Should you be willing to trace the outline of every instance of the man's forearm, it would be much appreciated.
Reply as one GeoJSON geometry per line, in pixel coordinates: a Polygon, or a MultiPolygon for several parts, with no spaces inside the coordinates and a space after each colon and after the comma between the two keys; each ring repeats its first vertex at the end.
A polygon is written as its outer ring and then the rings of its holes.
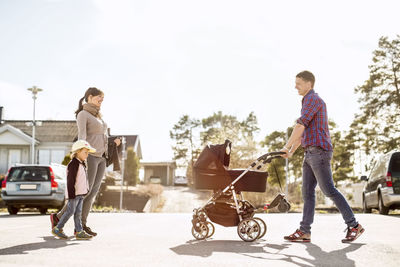
{"type": "Polygon", "coordinates": [[[301,136],[293,145],[291,149],[290,150],[290,151],[293,155],[294,153],[301,144],[301,136]]]}
{"type": "Polygon", "coordinates": [[[296,124],[290,137],[287,143],[286,142],[285,148],[286,148],[292,152],[294,152],[298,147],[301,143],[301,139],[305,128],[304,126],[300,124],[296,124]]]}

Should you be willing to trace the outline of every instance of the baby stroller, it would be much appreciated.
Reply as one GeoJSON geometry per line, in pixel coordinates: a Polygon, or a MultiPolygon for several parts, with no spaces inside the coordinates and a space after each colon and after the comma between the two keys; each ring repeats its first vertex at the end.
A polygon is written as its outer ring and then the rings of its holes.
{"type": "MultiPolygon", "coordinates": [[[[232,143],[227,139],[224,144],[214,145],[210,145],[204,148],[194,166],[193,171],[194,185],[196,189],[213,190],[214,192],[212,196],[203,207],[198,208],[193,210],[192,229],[192,234],[197,240],[201,240],[211,237],[215,231],[214,225],[206,219],[223,226],[228,227],[237,226],[237,232],[240,238],[245,241],[250,242],[263,237],[266,233],[267,227],[263,220],[254,216],[256,208],[248,201],[243,198],[242,191],[257,192],[265,192],[268,173],[260,170],[263,165],[270,163],[272,159],[280,157],[284,152],[274,152],[268,153],[260,157],[245,170],[228,170],[232,143]]],[[[279,206],[280,211],[287,212],[290,208],[290,204],[286,199],[284,194],[280,194],[270,203],[269,208],[279,206]]]]}

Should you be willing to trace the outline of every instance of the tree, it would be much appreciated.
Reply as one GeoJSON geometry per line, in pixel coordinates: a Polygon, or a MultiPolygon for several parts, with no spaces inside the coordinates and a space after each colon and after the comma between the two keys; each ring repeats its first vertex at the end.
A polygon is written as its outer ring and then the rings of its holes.
{"type": "Polygon", "coordinates": [[[369,79],[364,82],[364,84],[355,88],[355,92],[360,95],[358,102],[361,104],[361,112],[356,115],[351,127],[355,135],[361,143],[361,147],[368,156],[373,152],[387,152],[400,146],[400,48],[400,34],[396,39],[390,40],[386,37],[381,37],[379,41],[379,47],[373,53],[372,63],[369,67],[370,73],[369,79]]]}
{"type": "MultiPolygon", "coordinates": [[[[180,167],[189,166],[189,169],[192,169],[195,160],[198,156],[200,152],[198,145],[196,145],[195,133],[195,129],[199,127],[201,124],[199,120],[190,118],[188,115],[183,115],[178,122],[174,125],[172,130],[170,132],[170,138],[175,141],[175,145],[172,147],[174,152],[174,160],[178,160],[177,165],[180,167]]],[[[190,172],[187,172],[187,176],[189,184],[192,184],[191,170],[190,172]]]]}
{"type": "Polygon", "coordinates": [[[355,136],[354,131],[351,131],[347,134],[336,130],[337,126],[333,120],[329,120],[330,131],[333,150],[332,163],[331,161],[333,179],[336,186],[339,181],[350,180],[354,180],[357,178],[351,175],[353,172],[354,158],[353,156],[355,151],[355,136]]]}
{"type": "Polygon", "coordinates": [[[127,158],[125,162],[124,179],[126,182],[127,180],[128,185],[135,186],[136,186],[137,183],[139,179],[139,168],[140,168],[139,164],[139,160],[134,151],[133,147],[128,147],[127,152],[127,158]]]}
{"type": "Polygon", "coordinates": [[[65,155],[65,156],[61,164],[67,166],[71,160],[71,156],[72,155],[69,154],[65,155]]]}

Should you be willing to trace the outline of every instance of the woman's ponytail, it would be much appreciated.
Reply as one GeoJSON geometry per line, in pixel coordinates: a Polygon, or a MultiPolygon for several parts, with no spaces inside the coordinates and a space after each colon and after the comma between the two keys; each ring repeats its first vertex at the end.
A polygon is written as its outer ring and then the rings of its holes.
{"type": "Polygon", "coordinates": [[[85,98],[85,97],[86,96],[82,97],[79,101],[78,109],[75,111],[76,118],[78,116],[79,112],[83,110],[83,105],[82,103],[85,98]]]}

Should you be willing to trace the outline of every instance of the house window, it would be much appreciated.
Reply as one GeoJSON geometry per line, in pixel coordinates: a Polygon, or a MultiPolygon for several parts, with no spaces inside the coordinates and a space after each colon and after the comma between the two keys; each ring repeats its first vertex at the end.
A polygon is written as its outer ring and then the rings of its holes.
{"type": "Polygon", "coordinates": [[[46,165],[52,163],[57,163],[61,164],[63,160],[65,155],[65,151],[63,150],[47,150],[41,149],[43,150],[39,150],[39,164],[44,164],[46,165]]]}

